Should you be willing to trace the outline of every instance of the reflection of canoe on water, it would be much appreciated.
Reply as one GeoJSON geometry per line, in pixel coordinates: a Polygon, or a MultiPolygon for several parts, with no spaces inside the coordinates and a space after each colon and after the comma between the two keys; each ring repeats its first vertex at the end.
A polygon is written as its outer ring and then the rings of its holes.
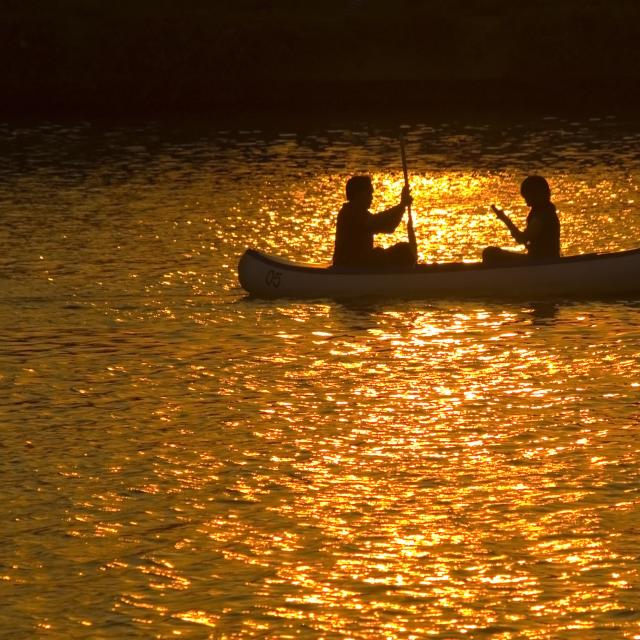
{"type": "Polygon", "coordinates": [[[640,294],[640,249],[613,253],[572,256],[534,264],[490,267],[477,263],[453,263],[420,265],[412,269],[350,269],[297,263],[249,249],[243,254],[238,267],[240,284],[251,294],[260,297],[325,298],[344,299],[367,296],[416,298],[467,297],[535,299],[542,298],[590,298],[634,296],[640,294]]]}

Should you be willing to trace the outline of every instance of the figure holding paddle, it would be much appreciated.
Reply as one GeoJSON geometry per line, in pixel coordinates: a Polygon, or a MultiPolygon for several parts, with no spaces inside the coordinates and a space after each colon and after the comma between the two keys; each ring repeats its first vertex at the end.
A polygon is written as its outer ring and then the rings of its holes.
{"type": "Polygon", "coordinates": [[[346,188],[347,200],[338,215],[333,262],[334,266],[345,267],[412,267],[416,265],[418,255],[411,211],[412,198],[410,192],[404,137],[400,137],[404,182],[399,205],[377,214],[373,214],[368,211],[373,199],[373,188],[370,176],[365,175],[353,176],[347,181],[346,188]],[[409,210],[407,228],[409,241],[399,243],[387,248],[373,247],[373,236],[378,233],[392,233],[401,222],[405,209],[409,210]]]}
{"type": "Polygon", "coordinates": [[[374,192],[370,175],[358,175],[350,177],[346,184],[346,201],[338,214],[333,261],[333,265],[339,267],[395,267],[402,266],[409,267],[415,265],[416,253],[409,242],[401,242],[387,248],[374,247],[374,235],[380,233],[391,233],[399,226],[406,208],[413,202],[407,184],[403,187],[399,204],[381,213],[373,214],[369,211],[373,198],[374,192]]]}

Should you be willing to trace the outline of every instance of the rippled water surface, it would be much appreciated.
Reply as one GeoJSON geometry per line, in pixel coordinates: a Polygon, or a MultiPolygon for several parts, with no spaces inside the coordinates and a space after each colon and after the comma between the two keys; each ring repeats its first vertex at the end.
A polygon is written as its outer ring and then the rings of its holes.
{"type": "MultiPolygon", "coordinates": [[[[263,301],[246,298],[236,281],[236,261],[248,245],[304,261],[329,260],[333,228],[346,177],[364,169],[374,176],[376,209],[396,203],[402,181],[396,130],[364,124],[343,129],[278,127],[263,131],[165,126],[103,128],[83,124],[71,126],[0,127],[0,467],[0,635],[9,638],[389,638],[603,639],[640,638],[640,303],[636,300],[513,304],[494,301],[263,301]]],[[[417,231],[423,261],[477,260],[486,244],[511,245],[508,233],[486,210],[495,201],[522,224],[526,211],[517,192],[520,180],[532,171],[548,176],[562,220],[564,254],[640,247],[640,127],[605,118],[573,122],[554,118],[525,124],[416,124],[406,128],[417,231]]],[[[404,228],[382,243],[403,238],[404,228]]]]}

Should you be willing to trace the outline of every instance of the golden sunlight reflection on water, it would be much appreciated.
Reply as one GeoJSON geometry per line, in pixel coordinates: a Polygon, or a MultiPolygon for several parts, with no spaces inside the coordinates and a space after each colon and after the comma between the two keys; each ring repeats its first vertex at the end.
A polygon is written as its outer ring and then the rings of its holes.
{"type": "MultiPolygon", "coordinates": [[[[640,637],[639,449],[640,325],[637,300],[504,304],[493,301],[258,301],[243,297],[234,270],[246,245],[309,262],[331,259],[333,225],[347,175],[365,169],[373,175],[377,210],[396,203],[403,182],[396,141],[392,132],[323,131],[305,136],[218,132],[209,134],[79,128],[13,131],[30,152],[28,161],[6,141],[0,167],[6,224],[0,227],[0,274],[7,285],[0,303],[0,407],[3,430],[3,500],[0,628],[21,637],[162,638],[460,638],[613,640],[640,637]]],[[[487,208],[494,201],[521,223],[527,212],[517,192],[520,178],[533,170],[548,174],[563,223],[562,247],[566,254],[638,246],[639,135],[612,123],[577,125],[558,121],[535,129],[415,127],[407,133],[416,229],[425,261],[476,260],[486,244],[513,245],[487,208]]],[[[382,243],[405,239],[402,227],[382,243]]]]}

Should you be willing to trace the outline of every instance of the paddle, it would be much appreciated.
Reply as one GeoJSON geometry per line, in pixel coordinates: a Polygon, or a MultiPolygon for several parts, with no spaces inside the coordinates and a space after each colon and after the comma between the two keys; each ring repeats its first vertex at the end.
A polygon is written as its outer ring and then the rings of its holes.
{"type": "MultiPolygon", "coordinates": [[[[410,203],[407,208],[408,215],[407,230],[409,242],[415,260],[417,260],[418,255],[416,238],[413,226],[411,207],[410,203]]],[[[400,132],[400,144],[402,164],[405,187],[409,187],[408,171],[404,136],[400,132]]]]}

